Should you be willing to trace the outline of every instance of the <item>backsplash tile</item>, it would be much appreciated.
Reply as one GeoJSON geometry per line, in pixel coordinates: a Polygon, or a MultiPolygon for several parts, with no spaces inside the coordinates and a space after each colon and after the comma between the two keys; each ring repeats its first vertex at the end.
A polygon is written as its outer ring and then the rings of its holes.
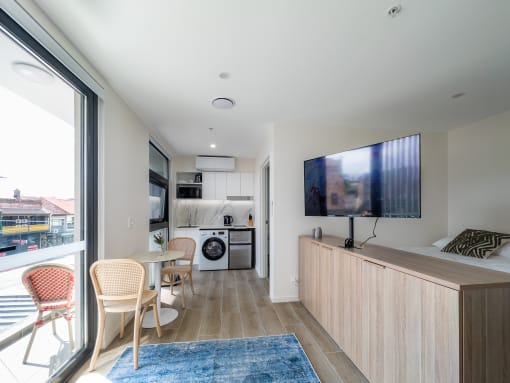
{"type": "Polygon", "coordinates": [[[234,219],[234,224],[247,224],[248,220],[248,215],[251,213],[255,223],[254,209],[254,205],[253,201],[218,201],[208,200],[204,201],[200,200],[176,200],[174,207],[175,226],[194,225],[206,226],[219,225],[223,225],[223,215],[232,215],[234,219]]]}

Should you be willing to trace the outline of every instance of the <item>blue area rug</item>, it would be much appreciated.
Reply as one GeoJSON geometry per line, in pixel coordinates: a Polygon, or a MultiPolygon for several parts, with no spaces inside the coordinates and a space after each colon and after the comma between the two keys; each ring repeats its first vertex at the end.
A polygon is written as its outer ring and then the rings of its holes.
{"type": "Polygon", "coordinates": [[[294,334],[223,340],[213,340],[194,342],[181,342],[139,346],[139,370],[133,370],[133,347],[128,347],[122,354],[107,376],[113,383],[192,382],[277,382],[320,382],[300,344],[294,334]]]}

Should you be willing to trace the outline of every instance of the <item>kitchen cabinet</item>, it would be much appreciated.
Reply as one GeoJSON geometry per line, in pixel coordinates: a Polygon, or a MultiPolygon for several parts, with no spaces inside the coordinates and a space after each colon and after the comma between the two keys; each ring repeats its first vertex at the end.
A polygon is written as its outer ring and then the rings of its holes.
{"type": "Polygon", "coordinates": [[[242,196],[253,196],[254,194],[254,173],[250,172],[244,172],[240,174],[241,181],[240,185],[241,189],[240,194],[242,196]]]}
{"type": "Polygon", "coordinates": [[[510,279],[509,274],[368,244],[363,250],[349,250],[337,247],[344,240],[326,235],[319,241],[303,235],[299,239],[299,292],[302,303],[332,337],[370,382],[392,383],[423,382],[503,383],[507,381],[510,365],[510,279]]]}
{"type": "Polygon", "coordinates": [[[235,172],[231,172],[233,173],[227,173],[227,177],[226,181],[227,185],[227,193],[226,191],[227,196],[240,196],[241,194],[241,173],[235,172]]]}
{"type": "Polygon", "coordinates": [[[252,197],[254,193],[253,182],[254,177],[254,173],[250,172],[231,172],[233,173],[227,173],[226,183],[227,181],[227,196],[231,196],[252,197]]]}
{"type": "Polygon", "coordinates": [[[254,174],[251,172],[202,172],[202,200],[225,200],[228,196],[241,197],[253,197],[253,180],[254,174]]]}
{"type": "Polygon", "coordinates": [[[226,172],[202,172],[202,200],[226,200],[226,172]]]}

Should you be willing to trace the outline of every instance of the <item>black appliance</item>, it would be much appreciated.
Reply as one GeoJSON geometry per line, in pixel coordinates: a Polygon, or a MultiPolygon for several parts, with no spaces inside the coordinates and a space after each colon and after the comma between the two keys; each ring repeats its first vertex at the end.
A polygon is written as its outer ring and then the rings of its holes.
{"type": "Polygon", "coordinates": [[[346,247],[353,247],[353,217],[421,218],[421,166],[420,135],[416,134],[379,143],[339,153],[311,159],[304,162],[305,216],[349,216],[351,242],[346,240],[346,247]]]}
{"type": "Polygon", "coordinates": [[[233,221],[233,217],[229,215],[225,215],[224,217],[223,215],[224,221],[224,225],[226,226],[230,226],[232,225],[234,220],[233,221]]]}
{"type": "Polygon", "coordinates": [[[229,231],[229,269],[250,269],[254,267],[254,229],[245,229],[231,228],[229,231]]]}
{"type": "Polygon", "coordinates": [[[305,215],[310,216],[398,217],[417,218],[421,217],[421,177],[420,154],[420,135],[417,134],[335,154],[304,161],[305,215]]]}
{"type": "Polygon", "coordinates": [[[176,198],[179,199],[201,199],[202,197],[202,185],[192,184],[177,184],[176,187],[176,198]]]}

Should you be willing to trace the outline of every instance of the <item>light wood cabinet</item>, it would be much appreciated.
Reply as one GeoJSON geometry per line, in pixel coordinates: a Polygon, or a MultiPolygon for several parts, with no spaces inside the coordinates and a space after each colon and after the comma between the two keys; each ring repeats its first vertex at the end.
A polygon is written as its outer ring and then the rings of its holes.
{"type": "Polygon", "coordinates": [[[510,375],[510,274],[475,267],[377,246],[366,246],[363,251],[338,248],[343,239],[332,237],[317,240],[301,235],[299,260],[300,298],[305,306],[370,381],[375,383],[414,382],[427,382],[500,383],[507,382],[510,375]]]}

